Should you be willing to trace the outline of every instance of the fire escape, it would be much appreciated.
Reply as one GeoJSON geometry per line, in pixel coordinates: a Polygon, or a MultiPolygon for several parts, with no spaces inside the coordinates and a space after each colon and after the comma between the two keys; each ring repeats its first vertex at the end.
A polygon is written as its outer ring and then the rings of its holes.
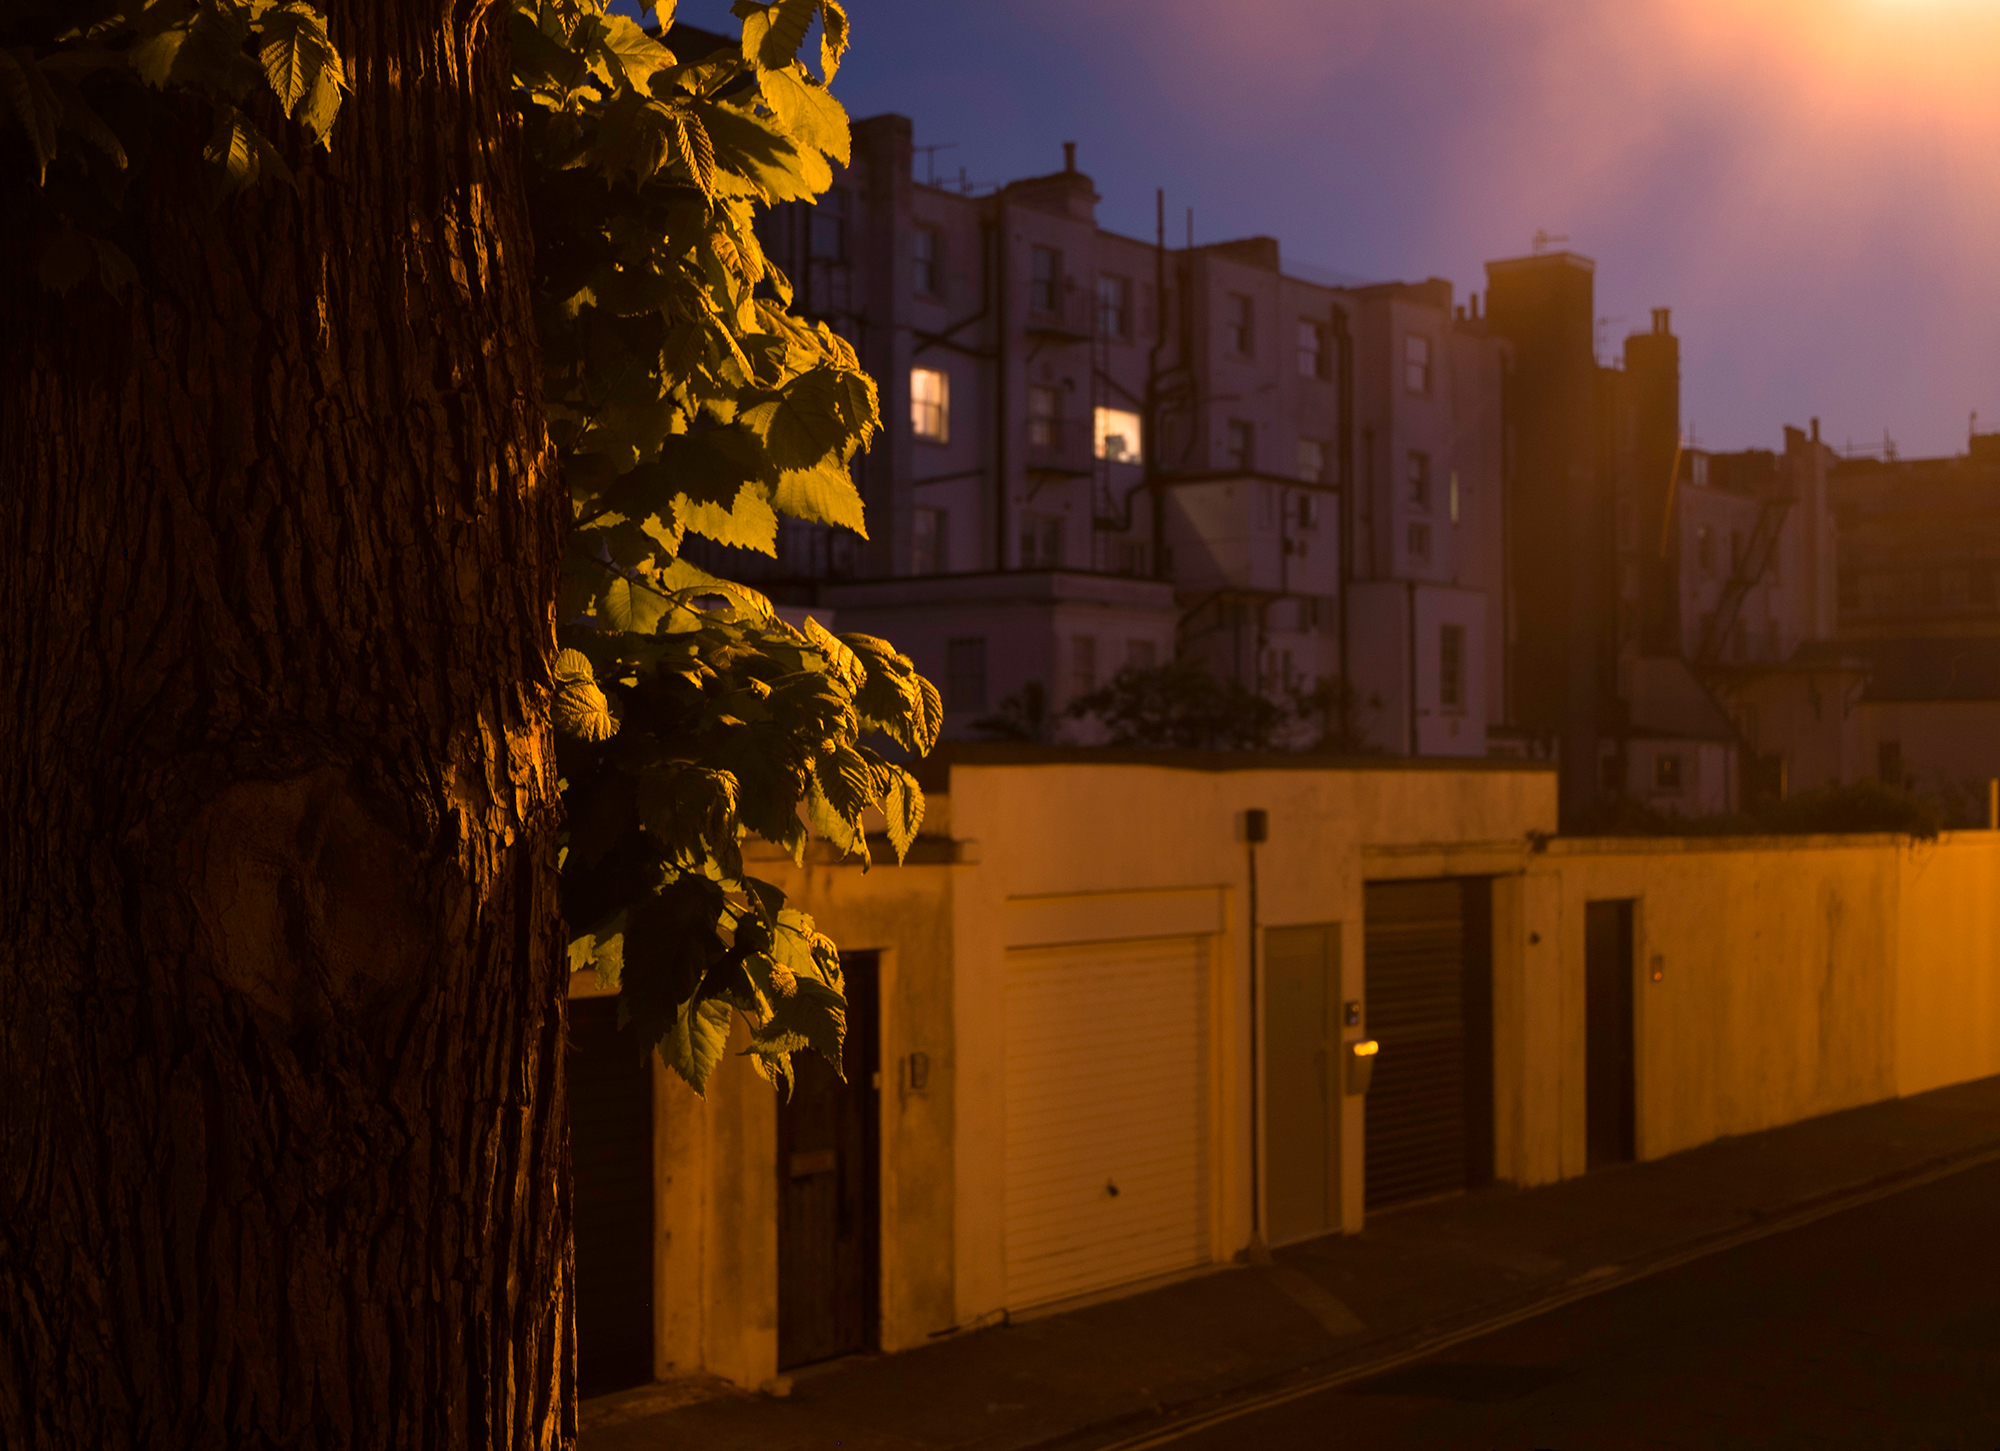
{"type": "Polygon", "coordinates": [[[1780,471],[1763,491],[1755,526],[1739,557],[1732,560],[1732,569],[1717,606],[1703,629],[1694,664],[1698,670],[1710,670],[1720,664],[1749,592],[1766,576],[1783,527],[1795,498],[1788,479],[1780,471]]]}

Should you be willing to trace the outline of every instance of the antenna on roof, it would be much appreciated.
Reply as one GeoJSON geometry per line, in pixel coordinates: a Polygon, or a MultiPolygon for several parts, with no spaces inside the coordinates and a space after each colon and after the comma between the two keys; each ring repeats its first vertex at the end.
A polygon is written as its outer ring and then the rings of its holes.
{"type": "Polygon", "coordinates": [[[1566,243],[1571,239],[1566,235],[1551,235],[1544,229],[1538,228],[1532,236],[1532,247],[1533,255],[1543,255],[1551,243],[1566,243]]]}
{"type": "Polygon", "coordinates": [[[935,186],[937,182],[935,155],[940,150],[957,148],[958,143],[935,143],[912,147],[912,152],[922,152],[926,158],[926,185],[935,186]]]}

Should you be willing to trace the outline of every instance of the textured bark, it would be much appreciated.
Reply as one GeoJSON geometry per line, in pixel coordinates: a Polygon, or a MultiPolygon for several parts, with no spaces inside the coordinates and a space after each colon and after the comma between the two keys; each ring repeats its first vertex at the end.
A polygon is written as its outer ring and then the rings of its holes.
{"type": "Polygon", "coordinates": [[[211,209],[195,130],[162,138],[138,193],[146,290],[120,303],[86,289],[65,300],[37,292],[18,252],[0,264],[0,1027],[0,1443],[8,1447],[545,1446],[573,1439],[567,1139],[561,1051],[563,970],[553,838],[558,804],[546,692],[563,507],[546,438],[529,301],[530,252],[506,82],[503,12],[430,0],[334,0],[327,8],[354,87],[326,153],[289,136],[300,191],[273,182],[211,209]]]}

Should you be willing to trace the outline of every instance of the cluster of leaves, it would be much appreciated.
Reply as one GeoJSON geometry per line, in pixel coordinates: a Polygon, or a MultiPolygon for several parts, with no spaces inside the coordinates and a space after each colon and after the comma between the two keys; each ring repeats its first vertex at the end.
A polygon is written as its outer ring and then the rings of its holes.
{"type": "Polygon", "coordinates": [[[589,0],[514,0],[511,40],[525,127],[548,411],[575,513],[560,606],[557,719],[567,813],[562,882],[573,970],[591,966],[621,987],[621,1014],[698,1091],[724,1051],[734,1012],[748,1019],[752,1061],[777,1084],[790,1085],[790,1053],[808,1045],[839,1065],[845,1015],[837,953],[807,916],[743,868],[741,838],[753,832],[803,859],[809,830],[867,863],[866,812],[879,811],[899,861],[920,827],[924,798],[912,774],[861,742],[872,732],[917,755],[934,745],[943,714],[936,690],[884,641],[786,624],[757,593],[709,575],[679,555],[689,533],[775,555],[779,515],[865,531],[849,463],[879,425],[876,389],[843,337],[790,315],[791,283],[765,255],[753,224],[758,206],[815,200],[849,156],[848,118],[826,88],[846,47],[847,18],[835,0],[740,1],[741,46],[681,61],[670,49],[672,6],[663,6],[657,35],[589,0]],[[797,58],[816,19],[822,77],[797,58]]]}
{"type": "Polygon", "coordinates": [[[327,145],[347,87],[344,67],[319,9],[301,0],[31,0],[9,6],[0,22],[0,134],[14,133],[11,161],[27,160],[37,183],[30,193],[9,188],[9,200],[35,209],[41,238],[38,266],[43,283],[63,292],[92,277],[116,294],[138,280],[121,208],[131,181],[160,137],[205,120],[208,134],[202,155],[210,164],[219,198],[268,175],[291,183],[293,174],[276,145],[247,109],[270,104],[314,141],[327,145]]]}
{"type": "MultiPolygon", "coordinates": [[[[1094,721],[1098,743],[1115,747],[1221,750],[1301,750],[1346,755],[1370,754],[1380,749],[1368,740],[1362,699],[1350,684],[1330,676],[1306,690],[1292,689],[1281,701],[1216,676],[1194,661],[1181,660],[1154,667],[1127,666],[1103,686],[1074,698],[1061,712],[1050,709],[1042,682],[1032,680],[1000,701],[996,711],[971,723],[974,730],[990,740],[1048,743],[1055,740],[1064,721],[1094,721]]],[[[1381,704],[1373,698],[1367,704],[1370,716],[1381,704]]]]}
{"type": "Polygon", "coordinates": [[[1916,840],[1933,840],[1948,823],[1943,802],[1894,784],[1865,779],[1854,782],[1809,789],[1755,804],[1739,812],[1690,815],[1656,809],[1624,796],[1614,799],[1589,816],[1565,827],[1567,835],[1688,836],[1801,835],[1890,833],[1907,835],[1916,840]]]}
{"type": "MultiPolygon", "coordinates": [[[[669,49],[673,5],[660,5],[652,33],[594,0],[514,0],[506,14],[525,138],[548,412],[573,506],[553,682],[567,824],[560,851],[571,963],[620,984],[622,1017],[699,1091],[724,1050],[734,1011],[750,1021],[752,1061],[776,1084],[790,1085],[790,1054],[810,1046],[838,1065],[845,1026],[837,951],[776,887],[744,873],[742,839],[754,832],[803,859],[810,830],[867,863],[866,813],[879,810],[899,861],[920,827],[924,800],[913,776],[861,742],[872,732],[917,755],[934,745],[943,712],[935,689],[884,641],[785,624],[757,593],[712,577],[678,556],[689,533],[774,555],[779,515],[865,532],[849,464],[879,425],[876,389],[844,338],[790,315],[791,284],[765,256],[753,226],[757,207],[816,200],[850,156],[847,115],[827,89],[847,46],[848,20],[837,0],[740,0],[741,46],[681,62],[669,49]],[[817,22],[819,75],[798,58],[817,22]]],[[[63,291],[93,275],[114,293],[138,280],[120,208],[154,138],[204,125],[217,202],[259,178],[293,179],[280,148],[250,116],[275,112],[327,145],[347,81],[321,12],[297,0],[29,0],[0,16],[0,123],[20,133],[12,160],[29,162],[44,237],[42,278],[63,291]]]]}

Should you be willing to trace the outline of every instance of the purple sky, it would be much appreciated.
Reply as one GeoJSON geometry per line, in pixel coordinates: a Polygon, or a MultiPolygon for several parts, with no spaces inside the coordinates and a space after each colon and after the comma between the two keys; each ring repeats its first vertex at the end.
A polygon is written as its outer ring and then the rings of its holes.
{"type": "MultiPolygon", "coordinates": [[[[1067,139],[1102,193],[1101,223],[1138,236],[1153,232],[1153,188],[1166,187],[1172,240],[1194,207],[1196,240],[1275,234],[1287,258],[1377,279],[1441,276],[1482,292],[1485,260],[1523,253],[1540,227],[1598,261],[1598,308],[1610,346],[1668,305],[1683,343],[1683,417],[1706,447],[1778,446],[1781,426],[1818,415],[1829,442],[1879,446],[1886,427],[1903,456],[1963,452],[1971,410],[1984,431],[2000,429],[2000,4],[1974,0],[1234,0],[848,0],[855,46],[834,87],[855,117],[895,110],[913,118],[917,144],[957,143],[935,157],[939,175],[988,183],[1057,169],[1067,139]]],[[[733,30],[724,0],[682,0],[682,20],[733,30]]]]}

